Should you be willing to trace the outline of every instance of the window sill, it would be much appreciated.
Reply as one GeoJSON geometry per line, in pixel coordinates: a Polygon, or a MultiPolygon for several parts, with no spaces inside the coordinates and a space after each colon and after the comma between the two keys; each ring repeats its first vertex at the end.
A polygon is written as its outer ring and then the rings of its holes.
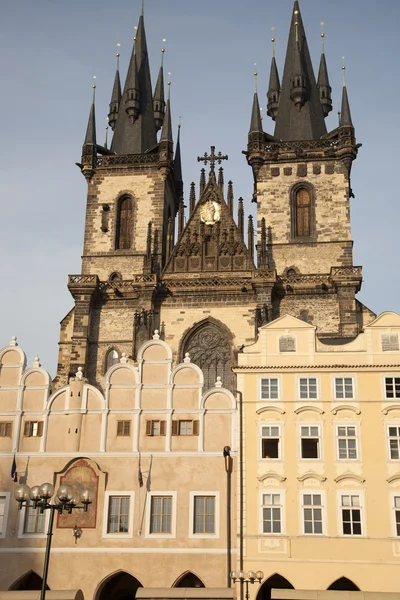
{"type": "Polygon", "coordinates": [[[102,536],[103,539],[114,539],[112,540],[121,539],[130,539],[133,537],[133,533],[104,533],[102,536]]]}

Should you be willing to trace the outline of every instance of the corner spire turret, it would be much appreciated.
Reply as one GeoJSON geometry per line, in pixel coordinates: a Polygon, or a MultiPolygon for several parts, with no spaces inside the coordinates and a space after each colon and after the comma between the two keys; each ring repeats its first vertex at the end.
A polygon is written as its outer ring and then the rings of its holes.
{"type": "MultiPolygon", "coordinates": [[[[322,49],[320,65],[319,69],[318,82],[318,88],[320,97],[320,101],[322,106],[324,115],[325,117],[329,115],[333,108],[332,99],[332,89],[330,85],[325,55],[325,46],[324,42],[325,38],[325,33],[323,32],[321,33],[322,43],[322,49]]],[[[321,25],[324,26],[323,22],[321,25]]]]}
{"type": "Polygon", "coordinates": [[[87,128],[84,143],[82,149],[82,155],[81,162],[79,165],[83,174],[88,182],[91,180],[96,171],[97,148],[96,131],[95,102],[96,78],[94,78],[92,97],[92,101],[89,116],[87,128]]]}
{"type": "Polygon", "coordinates": [[[157,81],[154,94],[154,114],[157,133],[161,129],[164,121],[165,111],[165,104],[164,81],[164,71],[163,66],[165,49],[162,47],[162,55],[161,64],[157,81]]]}
{"type": "Polygon", "coordinates": [[[272,55],[270,75],[269,86],[267,94],[268,101],[267,108],[267,113],[275,122],[278,112],[279,101],[281,90],[280,80],[275,57],[275,39],[273,36],[272,41],[272,55]]]}
{"type": "Polygon", "coordinates": [[[165,115],[160,141],[167,141],[173,143],[172,122],[170,102],[170,97],[171,83],[169,80],[168,85],[168,99],[167,99],[165,115]]]}
{"type": "Polygon", "coordinates": [[[281,89],[279,104],[279,109],[276,119],[275,137],[284,141],[311,140],[319,139],[327,133],[318,90],[298,1],[296,0],[294,6],[281,89]]]}
{"type": "Polygon", "coordinates": [[[257,72],[254,72],[255,82],[255,89],[254,94],[252,111],[250,129],[248,134],[257,133],[263,133],[263,129],[259,101],[258,97],[257,84],[257,72]]]}
{"type": "MultiPolygon", "coordinates": [[[[109,106],[110,110],[108,117],[110,127],[114,130],[118,116],[121,100],[121,87],[119,67],[119,62],[120,54],[118,49],[116,56],[116,73],[112,92],[111,101],[109,106]]],[[[120,47],[120,44],[117,44],[118,48],[120,47]]]]}
{"type": "Polygon", "coordinates": [[[350,107],[347,90],[346,80],[345,73],[345,66],[342,67],[343,75],[343,83],[342,102],[340,122],[340,127],[354,127],[352,120],[350,107]]]}
{"type": "Polygon", "coordinates": [[[93,89],[92,96],[92,101],[89,116],[87,128],[84,143],[84,145],[91,145],[96,146],[96,129],[95,106],[95,98],[96,84],[94,81],[92,88],[93,89]]]}

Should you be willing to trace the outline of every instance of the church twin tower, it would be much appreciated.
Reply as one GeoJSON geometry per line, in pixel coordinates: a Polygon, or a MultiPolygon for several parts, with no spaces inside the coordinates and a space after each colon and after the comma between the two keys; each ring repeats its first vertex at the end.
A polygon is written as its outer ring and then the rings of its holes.
{"type": "Polygon", "coordinates": [[[110,149],[97,144],[94,99],[92,104],[80,167],[88,183],[85,235],[81,275],[70,275],[68,286],[76,305],[62,322],[56,387],[64,385],[80,366],[89,382],[101,387],[107,367],[121,359],[135,361],[139,347],[159,329],[159,336],[171,345],[179,361],[187,354],[204,370],[206,388],[214,386],[218,375],[227,389],[236,388],[232,370],[237,352],[257,338],[259,327],[287,312],[316,326],[321,341],[355,337],[374,315],[354,298],[362,283],[361,268],[353,266],[350,220],[350,171],[358,152],[345,83],[339,127],[327,133],[325,118],[332,109],[331,91],[324,52],[316,81],[298,3],[295,1],[282,82],[273,56],[268,94],[268,115],[276,122],[274,135],[264,133],[257,92],[255,93],[246,156],[254,175],[254,199],[257,203],[257,227],[250,216],[245,228],[243,201],[239,200],[236,221],[232,181],[225,186],[221,155],[213,149],[201,159],[210,170],[207,182],[205,168],[201,172],[199,191],[191,184],[186,223],[185,219],[179,133],[174,154],[170,100],[165,100],[163,69],[162,65],[154,92],[152,88],[143,13],[140,19],[123,91],[118,66],[110,103],[109,122],[114,133],[110,149]]]}

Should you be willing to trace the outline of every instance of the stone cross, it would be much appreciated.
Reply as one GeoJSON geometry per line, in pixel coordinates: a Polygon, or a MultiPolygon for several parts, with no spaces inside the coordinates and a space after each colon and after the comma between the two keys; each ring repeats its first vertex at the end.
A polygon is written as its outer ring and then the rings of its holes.
{"type": "Polygon", "coordinates": [[[210,163],[210,172],[214,172],[216,163],[221,164],[223,160],[228,160],[228,155],[224,155],[220,152],[217,154],[215,154],[215,146],[211,146],[211,151],[210,155],[206,152],[203,157],[198,157],[198,162],[204,162],[205,164],[210,163]]]}

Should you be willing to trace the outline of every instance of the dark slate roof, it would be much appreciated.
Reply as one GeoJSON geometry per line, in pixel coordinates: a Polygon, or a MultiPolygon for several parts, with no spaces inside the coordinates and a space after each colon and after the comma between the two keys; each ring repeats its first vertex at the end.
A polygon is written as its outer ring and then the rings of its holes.
{"type": "Polygon", "coordinates": [[[95,92],[93,89],[93,98],[90,110],[86,134],[85,138],[84,145],[89,144],[96,145],[96,130],[95,107],[95,92]]]}
{"type": "Polygon", "coordinates": [[[275,137],[285,141],[307,140],[318,139],[327,133],[324,117],[309,51],[305,32],[298,1],[295,0],[286,56],[284,72],[282,81],[281,94],[278,114],[276,120],[275,137]],[[308,82],[307,99],[299,112],[290,97],[291,89],[291,80],[295,74],[297,49],[296,32],[296,20],[298,24],[298,31],[300,58],[302,62],[302,70],[308,82]],[[298,16],[293,13],[299,11],[298,16]]]}
{"type": "Polygon", "coordinates": [[[263,129],[260,109],[258,95],[256,91],[254,94],[252,113],[249,133],[262,133],[263,129]]]}
{"type": "Polygon", "coordinates": [[[276,62],[275,56],[272,57],[271,65],[270,76],[268,93],[279,92],[281,88],[279,75],[276,62]]]}
{"type": "Polygon", "coordinates": [[[344,85],[342,95],[342,103],[340,123],[340,127],[346,126],[353,127],[353,124],[351,114],[350,107],[346,85],[344,85]]]}
{"type": "Polygon", "coordinates": [[[175,180],[179,182],[183,182],[182,169],[181,154],[180,137],[180,133],[181,127],[179,124],[178,131],[177,142],[176,147],[174,163],[174,176],[175,180]]]}
{"type": "Polygon", "coordinates": [[[143,15],[140,15],[135,46],[132,53],[119,112],[112,143],[111,150],[119,154],[141,154],[157,145],[156,128],[154,118],[152,90],[149,61],[143,15]],[[129,83],[135,79],[135,73],[136,67],[140,94],[140,114],[133,124],[125,110],[126,93],[130,87],[129,83]]]}
{"type": "Polygon", "coordinates": [[[170,98],[167,98],[166,109],[163,126],[160,141],[166,141],[173,142],[172,121],[171,115],[170,98]]]}
{"type": "Polygon", "coordinates": [[[164,84],[164,75],[163,64],[161,64],[157,81],[154,93],[154,100],[157,100],[162,103],[165,101],[164,84]]]}
{"type": "Polygon", "coordinates": [[[115,103],[119,104],[121,100],[121,86],[119,69],[117,68],[115,77],[114,82],[111,99],[111,103],[109,104],[115,103]]]}
{"type": "Polygon", "coordinates": [[[319,70],[318,81],[318,86],[321,87],[330,87],[330,83],[329,79],[327,66],[325,54],[326,53],[322,52],[319,70]]]}

